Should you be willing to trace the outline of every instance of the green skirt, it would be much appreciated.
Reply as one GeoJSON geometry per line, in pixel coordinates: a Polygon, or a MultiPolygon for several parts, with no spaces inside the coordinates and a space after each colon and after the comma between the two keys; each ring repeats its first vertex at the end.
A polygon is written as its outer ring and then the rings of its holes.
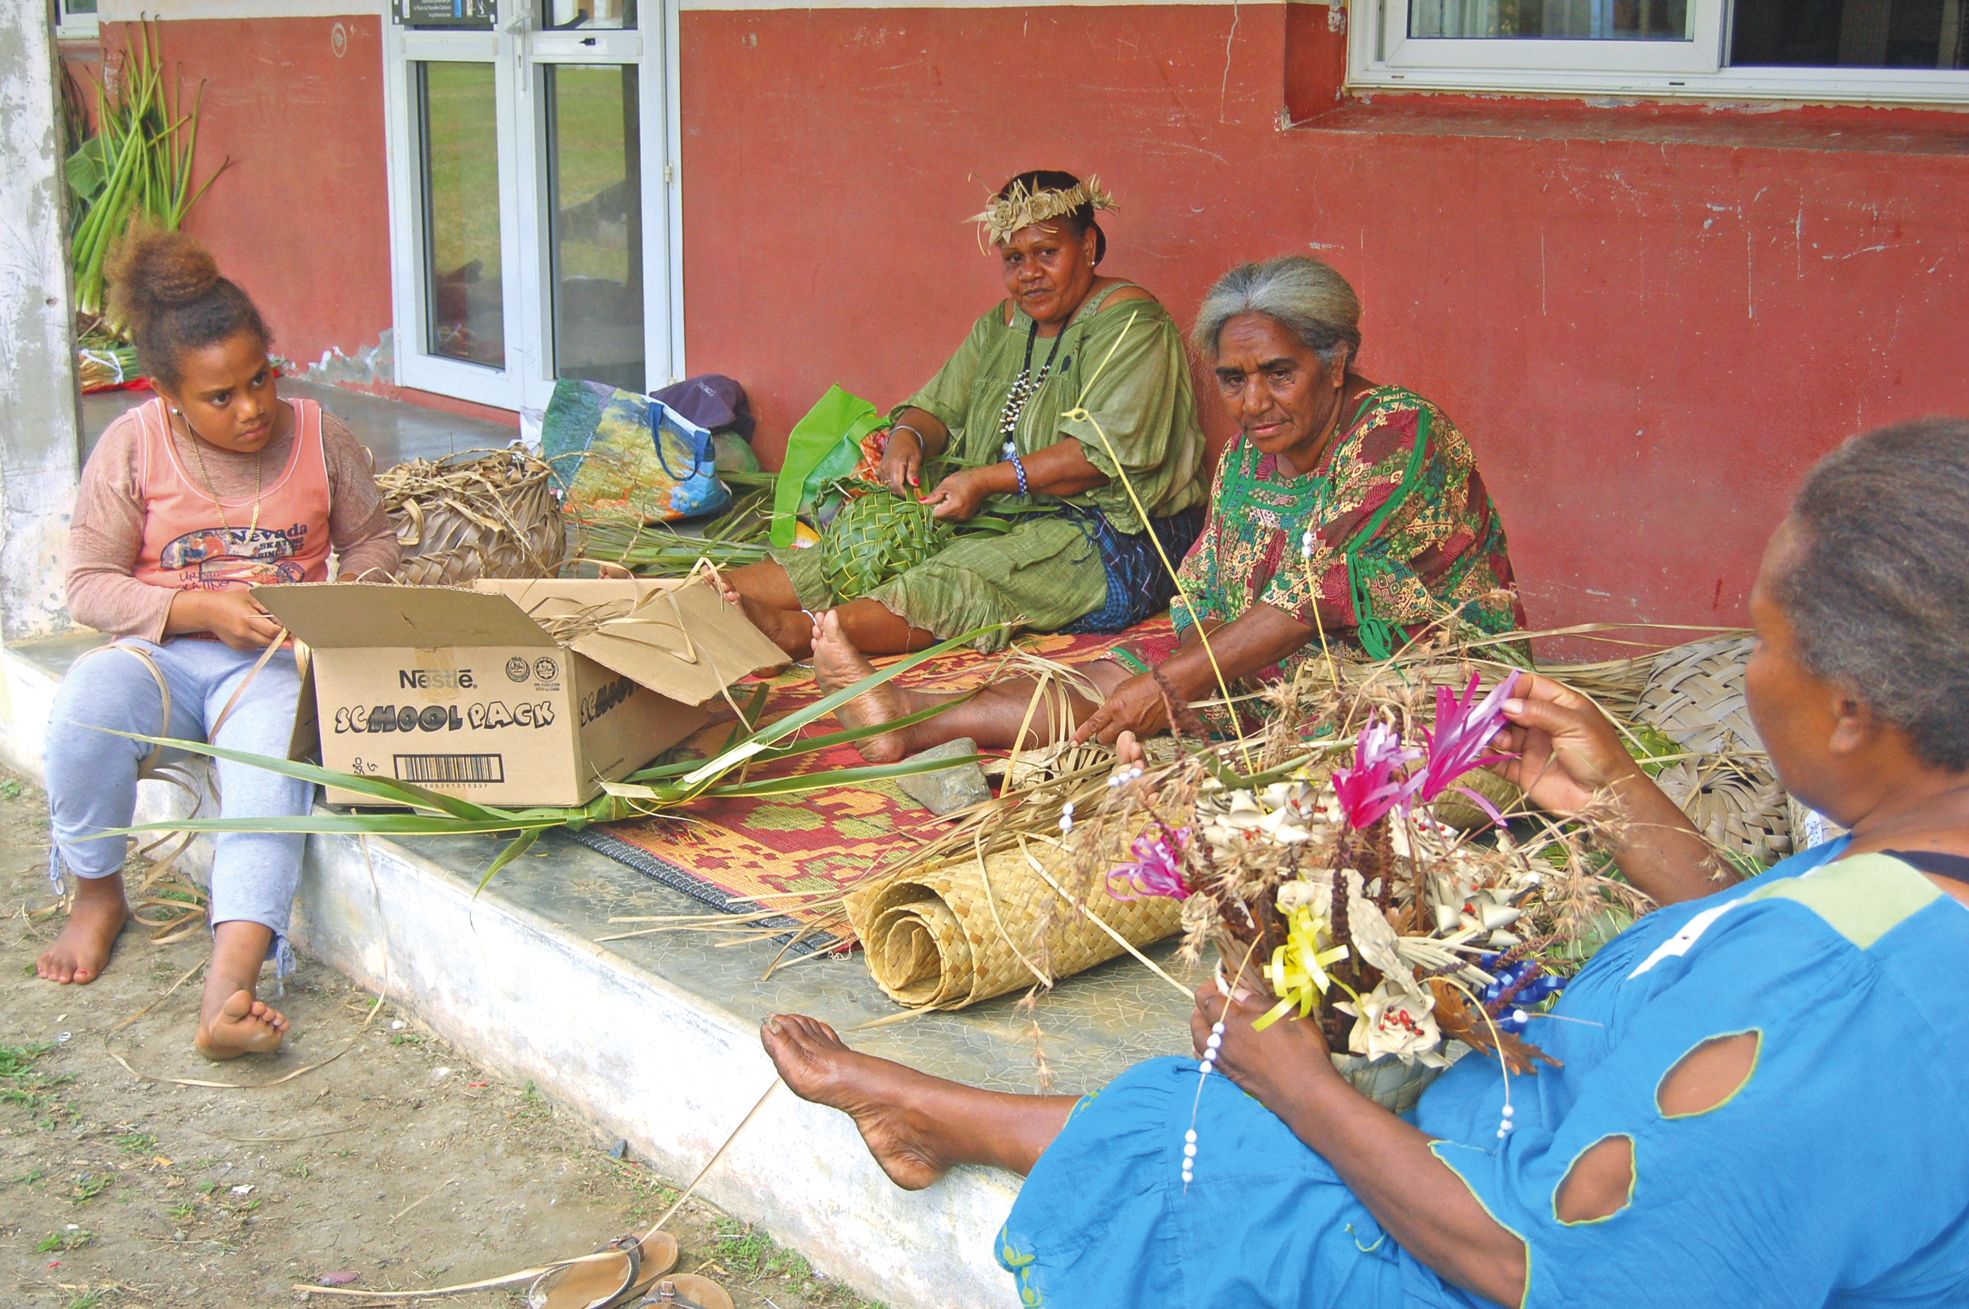
{"type": "MultiPolygon", "coordinates": [[[[944,639],[994,623],[1008,625],[976,643],[981,651],[1003,648],[1021,630],[1054,631],[1101,607],[1107,595],[1107,576],[1097,547],[1079,523],[1062,515],[1024,518],[1007,533],[962,535],[937,554],[872,590],[867,596],[916,627],[944,639]]],[[[785,569],[803,608],[820,609],[835,603],[821,572],[818,548],[774,550],[771,557],[785,569]]]]}

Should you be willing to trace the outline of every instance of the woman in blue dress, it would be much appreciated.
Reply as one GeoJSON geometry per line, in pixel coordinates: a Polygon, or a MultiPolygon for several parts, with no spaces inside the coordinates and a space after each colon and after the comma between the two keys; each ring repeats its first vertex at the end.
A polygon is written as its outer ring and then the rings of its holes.
{"type": "MultiPolygon", "coordinates": [[[[1751,713],[1786,788],[1851,833],[1733,885],[1689,823],[1628,758],[1607,722],[1575,694],[1536,678],[1510,703],[1499,766],[1553,813],[1615,808],[1602,839],[1626,875],[1660,904],[1582,969],[1537,1037],[1561,1065],[1508,1080],[1494,1061],[1468,1057],[1441,1075],[1409,1118],[1385,1112],[1333,1072],[1317,1024],[1291,1021],[1252,1031],[1269,998],[1232,996],[1222,1047],[1195,1117],[1194,1182],[1180,1178],[1198,1071],[1193,1059],[1148,1061],[1085,1099],[1005,1095],[959,1086],[848,1050],[824,1023],[788,1015],[766,1020],[765,1045],[795,1093],[852,1114],[875,1158],[900,1186],[925,1187],[958,1162],[1001,1166],[1028,1175],[998,1252],[1025,1305],[1086,1309],[1154,1304],[1370,1309],[1376,1306],[1936,1306],[1969,1304],[1969,1085],[1955,1061],[1969,1039],[1969,650],[1969,420],[1924,420],[1853,439],[1818,465],[1768,546],[1749,604],[1759,640],[1745,679],[1751,713]]],[[[1200,995],[1191,1030],[1199,1052],[1225,1001],[1211,984],[1200,995]]]]}

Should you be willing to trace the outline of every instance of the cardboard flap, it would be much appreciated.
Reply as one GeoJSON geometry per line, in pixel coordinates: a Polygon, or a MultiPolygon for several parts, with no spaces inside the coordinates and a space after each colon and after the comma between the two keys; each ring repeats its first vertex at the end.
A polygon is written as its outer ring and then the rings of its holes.
{"type": "Polygon", "coordinates": [[[572,579],[527,581],[480,581],[475,588],[508,596],[533,620],[568,633],[570,648],[610,670],[683,703],[702,704],[748,673],[784,664],[788,657],[734,607],[724,602],[709,581],[636,579],[572,579]]]}
{"type": "Polygon", "coordinates": [[[481,647],[492,646],[553,647],[557,642],[511,600],[502,594],[441,588],[335,582],[255,587],[251,595],[302,641],[318,649],[481,647]]]}

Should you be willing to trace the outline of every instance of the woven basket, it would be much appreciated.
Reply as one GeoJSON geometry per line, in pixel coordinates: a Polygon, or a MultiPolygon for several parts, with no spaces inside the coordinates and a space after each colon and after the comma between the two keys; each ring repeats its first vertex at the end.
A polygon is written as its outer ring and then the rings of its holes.
{"type": "MultiPolygon", "coordinates": [[[[1422,1094],[1443,1070],[1418,1063],[1405,1063],[1393,1055],[1373,1057],[1337,1052],[1329,1055],[1334,1067],[1359,1092],[1391,1112],[1404,1115],[1415,1108],[1422,1094]]],[[[1443,1052],[1452,1060],[1469,1048],[1455,1042],[1448,1042],[1443,1052]]]]}
{"type": "MultiPolygon", "coordinates": [[[[1057,980],[1123,954],[1123,946],[1071,905],[1020,852],[991,854],[982,864],[971,858],[913,871],[848,895],[847,909],[875,980],[894,1002],[909,1008],[959,1008],[1033,985],[1036,969],[1057,980]]],[[[1114,900],[1097,889],[1085,906],[1131,945],[1146,945],[1179,930],[1181,905],[1169,899],[1114,900]]],[[[1055,848],[1033,846],[1033,858],[1058,858],[1055,848]]],[[[1063,886],[1062,872],[1048,870],[1063,886]]]]}
{"type": "Polygon", "coordinates": [[[1636,712],[1636,720],[1652,726],[1697,758],[1672,762],[1656,777],[1657,784],[1686,812],[1699,830],[1721,850],[1747,856],[1767,865],[1793,852],[1789,799],[1772,770],[1749,717],[1744,692],[1744,670],[1753,640],[1745,635],[1709,639],[1675,647],[1659,655],[1636,712]]]}
{"type": "Polygon", "coordinates": [[[565,530],[550,486],[551,468],[546,462],[521,449],[464,452],[439,461],[413,460],[388,469],[376,479],[403,553],[397,580],[414,585],[458,585],[482,578],[534,578],[552,575],[565,554],[565,530]]]}

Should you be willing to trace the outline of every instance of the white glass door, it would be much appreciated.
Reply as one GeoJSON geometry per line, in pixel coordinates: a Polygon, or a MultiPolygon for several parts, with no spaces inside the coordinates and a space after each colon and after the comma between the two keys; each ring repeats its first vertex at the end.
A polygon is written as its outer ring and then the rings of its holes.
{"type": "Polygon", "coordinates": [[[634,0],[398,0],[389,45],[393,257],[398,381],[404,385],[507,408],[543,406],[557,377],[582,377],[637,391],[661,385],[681,372],[681,349],[674,330],[681,298],[673,257],[668,85],[661,8],[634,0]]]}

